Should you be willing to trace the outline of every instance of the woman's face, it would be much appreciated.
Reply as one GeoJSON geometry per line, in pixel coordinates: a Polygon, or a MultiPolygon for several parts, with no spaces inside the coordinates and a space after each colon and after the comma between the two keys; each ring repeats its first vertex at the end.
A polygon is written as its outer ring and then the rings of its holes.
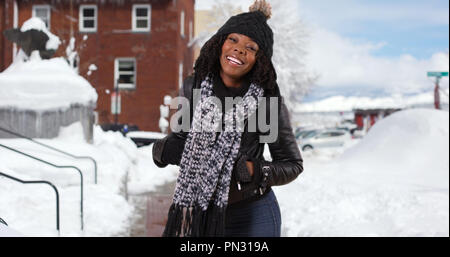
{"type": "Polygon", "coordinates": [[[258,44],[248,37],[244,35],[236,33],[230,33],[227,37],[222,47],[222,51],[220,59],[221,69],[221,75],[234,80],[239,80],[250,71],[253,67],[256,61],[256,54],[259,49],[258,44]]]}

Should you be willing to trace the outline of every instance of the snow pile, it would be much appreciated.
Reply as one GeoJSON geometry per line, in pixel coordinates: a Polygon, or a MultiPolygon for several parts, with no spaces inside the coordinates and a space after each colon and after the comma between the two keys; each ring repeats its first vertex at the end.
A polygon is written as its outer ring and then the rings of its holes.
{"type": "Polygon", "coordinates": [[[20,30],[23,32],[33,29],[44,32],[49,38],[46,44],[46,49],[52,49],[54,50],[59,49],[58,48],[61,43],[60,38],[50,32],[47,28],[45,24],[41,19],[36,17],[33,17],[25,21],[20,30]]]}
{"type": "Polygon", "coordinates": [[[274,188],[280,203],[283,221],[283,234],[289,236],[449,236],[449,113],[444,111],[421,109],[414,109],[396,113],[376,123],[365,137],[359,143],[348,149],[339,157],[331,157],[327,160],[318,158],[312,153],[305,153],[304,158],[305,173],[289,185],[274,188]]]}
{"type": "MultiPolygon", "coordinates": [[[[22,139],[0,139],[0,144],[15,148],[28,154],[58,165],[72,165],[77,167],[83,172],[84,186],[83,201],[84,217],[84,231],[81,231],[80,204],[80,177],[77,171],[69,168],[57,169],[21,155],[0,147],[0,171],[23,180],[48,180],[58,188],[60,197],[60,227],[62,236],[125,236],[129,235],[134,206],[125,199],[126,194],[147,192],[164,183],[176,177],[176,170],[171,167],[163,169],[156,168],[153,163],[151,153],[151,146],[138,149],[134,143],[128,138],[123,137],[120,132],[104,132],[97,125],[94,129],[94,144],[87,144],[83,139],[81,123],[75,123],[70,126],[62,129],[59,136],[53,139],[39,139],[38,141],[78,156],[91,156],[97,161],[98,169],[98,183],[94,185],[94,164],[88,160],[76,160],[51,150],[22,139]]],[[[0,216],[8,223],[9,227],[26,236],[57,236],[56,225],[56,211],[55,194],[52,188],[47,185],[37,184],[22,184],[4,177],[0,175],[0,216]]]]}
{"type": "Polygon", "coordinates": [[[175,181],[177,178],[179,167],[178,166],[170,165],[163,169],[157,167],[154,163],[152,156],[152,145],[149,146],[138,148],[138,153],[137,157],[138,161],[137,165],[133,166],[129,173],[128,192],[131,194],[142,194],[146,192],[155,190],[156,186],[175,181]]]}
{"type": "Polygon", "coordinates": [[[0,107],[23,109],[30,109],[38,111],[42,111],[52,109],[64,109],[76,104],[86,105],[97,102],[97,94],[95,90],[86,79],[76,74],[64,58],[54,58],[47,60],[42,60],[39,56],[38,52],[34,51],[29,61],[25,62],[15,62],[10,67],[0,74],[0,107]]]}
{"type": "MultiPolygon", "coordinates": [[[[296,110],[298,112],[320,112],[343,111],[351,111],[354,109],[366,109],[389,108],[403,108],[426,105],[433,106],[434,102],[434,92],[428,92],[410,96],[394,95],[390,97],[381,97],[375,98],[351,96],[347,97],[343,96],[334,96],[317,101],[299,104],[297,105],[296,110]]],[[[449,104],[448,93],[449,95],[449,90],[447,87],[441,95],[441,104],[449,104]]]]}

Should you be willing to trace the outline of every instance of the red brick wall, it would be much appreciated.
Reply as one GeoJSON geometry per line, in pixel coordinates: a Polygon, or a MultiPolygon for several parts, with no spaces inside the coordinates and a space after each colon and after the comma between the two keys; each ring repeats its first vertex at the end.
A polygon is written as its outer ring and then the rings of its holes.
{"type": "Polygon", "coordinates": [[[0,2],[0,6],[1,4],[0,11],[0,33],[0,53],[1,51],[0,58],[1,58],[0,63],[0,72],[8,67],[12,61],[12,43],[6,39],[3,35],[3,30],[13,28],[14,2],[13,0],[4,0],[0,2]]]}
{"type": "Polygon", "coordinates": [[[5,3],[0,2],[0,72],[4,70],[4,38],[2,33],[3,33],[5,25],[4,26],[5,21],[4,12],[4,5],[5,3]]]}
{"type": "MultiPolygon", "coordinates": [[[[193,50],[187,47],[189,39],[189,20],[194,20],[194,0],[147,0],[123,1],[125,4],[116,4],[106,0],[104,4],[97,3],[98,17],[97,33],[82,33],[78,31],[79,1],[73,1],[72,12],[69,3],[62,1],[40,0],[32,1],[18,1],[19,7],[19,26],[32,16],[32,4],[52,4],[51,17],[51,32],[59,37],[62,42],[55,56],[65,56],[65,51],[70,39],[71,25],[76,42],[76,47],[80,57],[80,64],[79,71],[96,89],[99,96],[97,107],[100,123],[114,122],[114,117],[111,113],[111,94],[114,90],[114,58],[125,57],[135,58],[137,71],[136,84],[136,90],[130,91],[121,91],[121,113],[118,119],[119,123],[137,124],[141,130],[159,131],[158,123],[160,115],[159,107],[163,102],[164,95],[178,96],[178,72],[179,62],[183,61],[184,73],[183,78],[192,72],[193,50]],[[131,33],[132,3],[137,4],[151,4],[151,32],[131,33]],[[185,9],[185,39],[180,36],[180,10],[185,9]],[[88,77],[87,72],[90,64],[94,64],[99,68],[88,77]],[[89,38],[82,40],[85,35],[89,38]]],[[[99,1],[83,1],[82,4],[91,4],[99,1]]]]}

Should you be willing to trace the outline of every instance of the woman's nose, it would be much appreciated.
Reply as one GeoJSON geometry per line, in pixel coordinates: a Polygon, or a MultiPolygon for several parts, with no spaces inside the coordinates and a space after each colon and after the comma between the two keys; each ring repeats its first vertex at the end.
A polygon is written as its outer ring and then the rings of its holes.
{"type": "Polygon", "coordinates": [[[235,51],[236,51],[240,54],[244,54],[245,53],[244,48],[240,47],[241,46],[236,46],[234,50],[235,51]]]}

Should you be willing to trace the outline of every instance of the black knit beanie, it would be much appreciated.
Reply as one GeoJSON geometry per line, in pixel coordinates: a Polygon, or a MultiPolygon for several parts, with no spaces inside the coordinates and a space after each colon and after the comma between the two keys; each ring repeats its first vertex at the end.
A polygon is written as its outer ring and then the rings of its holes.
{"type": "Polygon", "coordinates": [[[267,16],[262,11],[257,10],[239,14],[234,16],[233,16],[220,28],[216,34],[216,36],[223,35],[227,35],[231,33],[237,33],[245,35],[249,37],[257,43],[259,47],[265,54],[270,60],[273,54],[273,33],[271,29],[267,23],[267,19],[271,16],[267,16]]]}

